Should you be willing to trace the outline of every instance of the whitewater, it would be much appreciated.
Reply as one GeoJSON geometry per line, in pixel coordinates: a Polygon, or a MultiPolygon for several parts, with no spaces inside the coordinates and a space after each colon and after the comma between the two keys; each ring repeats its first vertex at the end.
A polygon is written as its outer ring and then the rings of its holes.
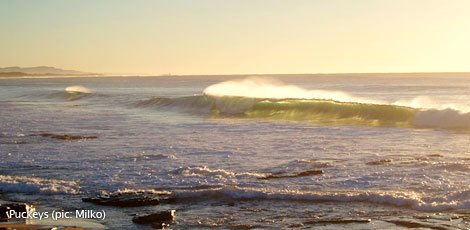
{"type": "MultiPolygon", "coordinates": [[[[441,229],[465,229],[470,227],[470,84],[470,76],[412,74],[408,75],[345,75],[220,76],[109,77],[17,79],[0,79],[0,199],[38,203],[36,210],[61,209],[103,209],[96,205],[82,202],[82,198],[99,194],[132,193],[165,194],[172,201],[137,209],[148,212],[169,209],[177,210],[176,228],[335,228],[354,229],[415,227],[441,229]]],[[[110,228],[146,228],[132,223],[130,214],[136,209],[106,207],[108,220],[101,223],[110,228]]]]}

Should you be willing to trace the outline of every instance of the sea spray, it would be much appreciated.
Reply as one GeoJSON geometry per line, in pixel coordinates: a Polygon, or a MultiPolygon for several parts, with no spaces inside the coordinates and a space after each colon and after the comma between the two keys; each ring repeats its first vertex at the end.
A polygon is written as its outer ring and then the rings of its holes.
{"type": "Polygon", "coordinates": [[[470,111],[470,106],[459,103],[438,103],[432,98],[428,96],[420,96],[410,99],[401,99],[396,101],[390,104],[401,106],[416,108],[422,109],[437,110],[446,110],[448,109],[463,113],[469,113],[470,111]]]}
{"type": "Polygon", "coordinates": [[[346,102],[371,103],[377,104],[384,103],[377,100],[372,100],[364,98],[354,97],[344,92],[338,91],[314,90],[309,90],[293,85],[287,85],[280,81],[272,78],[249,77],[244,79],[227,81],[215,84],[208,87],[202,92],[206,95],[220,97],[224,96],[235,97],[260,98],[279,99],[315,99],[332,100],[346,102]]]}

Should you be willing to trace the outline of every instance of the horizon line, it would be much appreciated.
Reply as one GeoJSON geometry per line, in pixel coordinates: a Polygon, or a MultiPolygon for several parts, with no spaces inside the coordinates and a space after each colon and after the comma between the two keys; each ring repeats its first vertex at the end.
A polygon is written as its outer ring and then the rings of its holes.
{"type": "Polygon", "coordinates": [[[356,74],[470,74],[470,71],[466,72],[467,71],[454,71],[456,72],[450,71],[428,72],[422,71],[424,72],[328,72],[306,73],[224,73],[216,74],[218,73],[212,74],[174,74],[170,73],[156,74],[132,73],[128,74],[110,73],[101,73],[102,75],[107,76],[165,76],[235,76],[258,75],[333,75],[356,74]]]}

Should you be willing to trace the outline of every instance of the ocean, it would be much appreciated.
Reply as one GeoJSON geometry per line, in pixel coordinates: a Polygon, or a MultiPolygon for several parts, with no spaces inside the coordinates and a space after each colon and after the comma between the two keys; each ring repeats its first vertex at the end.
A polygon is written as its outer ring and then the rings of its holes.
{"type": "Polygon", "coordinates": [[[151,228],[131,222],[134,215],[174,209],[177,216],[170,227],[175,229],[200,228],[241,229],[259,228],[308,229],[389,229],[415,227],[438,229],[470,229],[470,74],[344,74],[310,75],[104,77],[0,78],[0,200],[24,202],[35,205],[36,210],[105,210],[105,220],[88,220],[97,226],[114,229],[151,228]],[[81,198],[116,192],[168,193],[173,201],[149,206],[128,208],[104,206],[83,202],[81,198]]]}

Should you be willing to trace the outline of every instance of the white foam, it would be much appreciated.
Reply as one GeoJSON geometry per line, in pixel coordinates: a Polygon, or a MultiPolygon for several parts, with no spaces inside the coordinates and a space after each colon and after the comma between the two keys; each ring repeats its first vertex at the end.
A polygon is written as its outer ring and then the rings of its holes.
{"type": "Polygon", "coordinates": [[[206,166],[198,166],[194,167],[182,167],[176,170],[175,172],[184,176],[189,177],[195,176],[196,177],[204,177],[225,178],[241,178],[252,177],[257,178],[264,177],[267,175],[262,173],[242,172],[239,173],[226,170],[222,169],[211,169],[206,166]]]}
{"type": "Polygon", "coordinates": [[[170,194],[170,192],[166,191],[153,189],[147,188],[146,189],[144,188],[141,189],[137,188],[121,188],[116,191],[116,193],[139,193],[156,194],[170,194]]]}
{"type": "Polygon", "coordinates": [[[37,194],[35,193],[44,194],[79,194],[79,187],[77,183],[73,181],[69,181],[56,179],[47,179],[34,177],[18,176],[4,175],[0,175],[0,192],[25,193],[30,193],[37,194]]]}

